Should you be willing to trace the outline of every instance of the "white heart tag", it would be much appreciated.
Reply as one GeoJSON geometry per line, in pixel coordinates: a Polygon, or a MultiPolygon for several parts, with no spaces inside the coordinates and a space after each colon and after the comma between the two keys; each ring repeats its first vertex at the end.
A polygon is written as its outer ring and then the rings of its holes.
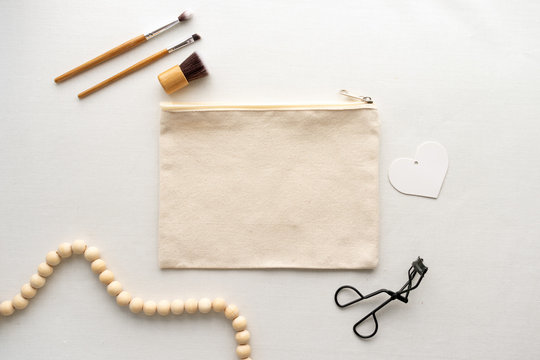
{"type": "Polygon", "coordinates": [[[394,160],[390,166],[388,176],[390,182],[395,189],[404,194],[422,196],[432,198],[438,198],[448,167],[448,157],[446,149],[440,143],[429,141],[418,146],[415,159],[405,158],[399,158],[394,160]]]}

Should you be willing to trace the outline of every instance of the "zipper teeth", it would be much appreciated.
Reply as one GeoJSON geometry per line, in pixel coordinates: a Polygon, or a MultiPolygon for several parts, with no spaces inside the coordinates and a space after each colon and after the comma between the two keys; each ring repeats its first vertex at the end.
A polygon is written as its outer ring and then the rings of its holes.
{"type": "Polygon", "coordinates": [[[374,104],[367,104],[359,101],[357,102],[334,104],[275,104],[261,105],[239,104],[230,105],[222,104],[194,103],[176,103],[164,102],[160,103],[161,109],[165,111],[174,112],[197,110],[204,110],[208,111],[213,110],[225,111],[244,110],[262,111],[267,110],[326,110],[367,109],[374,109],[376,108],[374,104]]]}

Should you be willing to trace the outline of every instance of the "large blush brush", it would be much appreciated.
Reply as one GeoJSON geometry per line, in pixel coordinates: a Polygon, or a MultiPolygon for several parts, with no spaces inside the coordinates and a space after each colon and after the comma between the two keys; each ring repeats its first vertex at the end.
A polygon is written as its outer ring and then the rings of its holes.
{"type": "Polygon", "coordinates": [[[78,94],[78,98],[81,99],[99,90],[124,77],[154,62],[169,54],[195,42],[201,38],[198,34],[193,34],[192,36],[180,43],[167,49],[164,49],[138,62],[130,67],[111,77],[88,89],[78,94]]]}
{"type": "Polygon", "coordinates": [[[176,65],[158,75],[158,79],[167,94],[171,94],[176,91],[187,86],[193,81],[207,76],[208,73],[199,56],[194,52],[184,61],[180,65],[176,65]]]}
{"type": "Polygon", "coordinates": [[[192,18],[192,14],[190,11],[184,11],[174,21],[155,30],[149,33],[140,35],[96,57],[73,69],[55,78],[54,81],[57,83],[64,81],[89,69],[90,69],[103,62],[113,58],[139,45],[182,22],[184,22],[192,18]]]}

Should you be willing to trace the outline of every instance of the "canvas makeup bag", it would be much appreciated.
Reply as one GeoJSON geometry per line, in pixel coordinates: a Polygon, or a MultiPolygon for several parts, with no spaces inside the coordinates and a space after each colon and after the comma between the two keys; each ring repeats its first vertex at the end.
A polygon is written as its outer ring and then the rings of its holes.
{"type": "Polygon", "coordinates": [[[320,105],[227,105],[162,103],[160,141],[159,256],[161,268],[299,268],[322,269],[366,269],[376,267],[378,260],[378,219],[379,213],[378,184],[379,124],[376,106],[360,100],[337,104],[320,105]]]}

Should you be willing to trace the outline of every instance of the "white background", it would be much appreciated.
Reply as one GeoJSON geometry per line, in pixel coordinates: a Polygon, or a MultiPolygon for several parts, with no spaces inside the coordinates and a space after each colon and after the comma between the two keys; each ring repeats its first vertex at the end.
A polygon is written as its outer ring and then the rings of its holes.
{"type": "MultiPolygon", "coordinates": [[[[238,305],[249,321],[254,359],[530,359],[539,357],[540,305],[540,195],[539,142],[540,138],[539,3],[499,1],[296,1],[1,1],[0,103],[0,299],[12,298],[56,244],[81,237],[99,248],[112,270],[129,291],[146,299],[222,296],[238,305]],[[381,154],[381,219],[380,264],[375,271],[219,271],[159,270],[157,260],[159,102],[165,100],[249,103],[341,101],[336,92],[342,88],[375,98],[382,121],[381,154]],[[404,283],[409,265],[420,254],[430,269],[422,285],[410,295],[410,304],[394,303],[380,315],[380,333],[370,341],[361,341],[350,331],[353,324],[379,300],[343,312],[335,307],[332,294],[339,285],[350,283],[368,292],[381,287],[397,289],[404,283]],[[386,178],[388,166],[395,157],[413,156],[418,143],[435,139],[447,147],[451,165],[439,200],[403,196],[392,188],[386,178]],[[123,41],[173,20],[185,7],[195,10],[194,19],[91,71],[57,86],[52,78],[123,41]],[[204,39],[79,102],[75,94],[150,54],[184,39],[195,31],[204,39]],[[163,92],[155,76],[197,50],[212,75],[169,97],[163,92]]],[[[115,304],[83,259],[65,261],[25,311],[0,320],[0,359],[166,359],[235,359],[233,329],[220,315],[203,315],[163,318],[136,316],[115,304]]]]}

